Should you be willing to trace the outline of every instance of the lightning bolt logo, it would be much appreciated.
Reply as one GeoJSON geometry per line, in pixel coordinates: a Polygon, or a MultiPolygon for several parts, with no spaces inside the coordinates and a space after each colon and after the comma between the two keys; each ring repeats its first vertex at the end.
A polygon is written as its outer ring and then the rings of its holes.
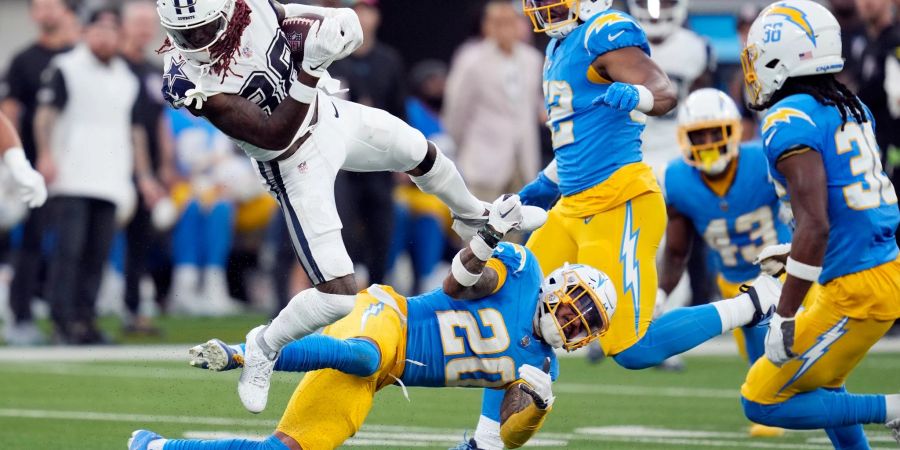
{"type": "Polygon", "coordinates": [[[639,229],[632,231],[633,227],[633,222],[632,201],[627,201],[626,208],[625,223],[621,243],[620,258],[623,268],[623,293],[626,294],[631,290],[634,311],[635,331],[637,335],[639,328],[640,306],[640,279],[639,262],[636,255],[638,238],[640,230],[639,229]]]}
{"type": "Polygon", "coordinates": [[[782,107],[766,115],[765,119],[762,126],[762,130],[763,134],[767,133],[774,125],[780,122],[790,124],[791,122],[791,118],[796,118],[804,120],[815,126],[815,124],[811,118],[805,113],[799,109],[787,107],[782,107]]]}
{"type": "Polygon", "coordinates": [[[376,316],[381,313],[384,308],[384,303],[380,302],[379,303],[371,304],[363,313],[361,319],[360,330],[363,331],[369,318],[376,316]]]}
{"type": "Polygon", "coordinates": [[[632,22],[630,19],[617,12],[610,13],[601,15],[590,24],[585,34],[584,41],[584,45],[587,49],[589,39],[593,34],[598,33],[606,27],[616,23],[632,22]]]}
{"type": "Polygon", "coordinates": [[[777,15],[785,17],[789,22],[799,27],[807,36],[815,47],[817,45],[814,31],[807,18],[806,13],[799,9],[781,3],[772,6],[765,15],[777,15]]]}
{"type": "Polygon", "coordinates": [[[848,329],[845,327],[849,319],[848,317],[844,317],[831,328],[817,338],[817,342],[797,358],[803,362],[800,367],[790,380],[778,391],[780,393],[806,373],[821,357],[825,355],[834,343],[847,333],[848,329]]]}

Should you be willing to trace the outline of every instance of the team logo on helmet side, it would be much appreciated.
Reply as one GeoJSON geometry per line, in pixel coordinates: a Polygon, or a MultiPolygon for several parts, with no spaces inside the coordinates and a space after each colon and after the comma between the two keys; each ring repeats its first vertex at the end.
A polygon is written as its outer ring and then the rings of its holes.
{"type": "Polygon", "coordinates": [[[807,18],[806,13],[801,10],[783,3],[780,3],[773,6],[764,13],[767,15],[777,15],[785,17],[788,21],[803,30],[814,46],[817,45],[815,34],[813,29],[807,18]]]}

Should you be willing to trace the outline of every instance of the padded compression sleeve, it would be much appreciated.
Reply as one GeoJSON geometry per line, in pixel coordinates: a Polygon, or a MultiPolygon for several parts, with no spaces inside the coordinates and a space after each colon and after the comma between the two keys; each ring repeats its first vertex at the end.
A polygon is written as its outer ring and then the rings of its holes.
{"type": "Polygon", "coordinates": [[[506,448],[514,449],[523,446],[541,427],[547,415],[552,409],[552,406],[545,410],[538,409],[532,402],[524,409],[510,416],[501,426],[500,434],[506,448]]]}
{"type": "Polygon", "coordinates": [[[381,359],[379,351],[375,344],[367,340],[358,338],[340,339],[320,334],[313,334],[291,343],[283,347],[275,366],[276,371],[303,372],[321,369],[334,369],[352,375],[367,377],[375,373],[380,365],[381,359]]]}

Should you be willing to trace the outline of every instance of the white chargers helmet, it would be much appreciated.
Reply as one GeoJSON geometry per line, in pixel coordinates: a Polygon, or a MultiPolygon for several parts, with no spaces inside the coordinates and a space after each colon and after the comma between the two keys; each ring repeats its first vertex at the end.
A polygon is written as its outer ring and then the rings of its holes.
{"type": "Polygon", "coordinates": [[[597,339],[607,331],[617,303],[617,294],[612,282],[606,274],[592,267],[579,264],[566,264],[551,273],[543,280],[540,290],[540,300],[535,319],[543,340],[554,348],[563,348],[568,351],[582,347],[597,339]]]}
{"type": "Polygon", "coordinates": [[[162,26],[174,47],[190,62],[195,65],[207,65],[215,62],[210,54],[209,49],[223,37],[228,27],[235,9],[235,0],[157,0],[157,10],[162,26]]]}
{"type": "Polygon", "coordinates": [[[777,2],[764,9],[753,23],[748,34],[746,46],[741,55],[741,60],[748,99],[751,105],[763,106],[788,78],[840,72],[844,66],[839,24],[831,13],[824,6],[809,0],[795,0],[790,2],[777,2]]]}
{"type": "Polygon", "coordinates": [[[612,7],[613,0],[522,0],[523,10],[533,23],[535,32],[543,32],[553,38],[563,38],[578,26],[580,22],[585,22],[596,15],[612,7]]]}
{"type": "Polygon", "coordinates": [[[688,13],[688,0],[628,0],[629,13],[638,21],[650,40],[664,40],[685,23],[688,13]]]}
{"type": "Polygon", "coordinates": [[[722,91],[711,88],[703,88],[691,93],[680,106],[677,115],[677,135],[684,159],[688,164],[707,174],[717,175],[723,172],[737,155],[742,132],[741,115],[734,101],[722,91]]]}

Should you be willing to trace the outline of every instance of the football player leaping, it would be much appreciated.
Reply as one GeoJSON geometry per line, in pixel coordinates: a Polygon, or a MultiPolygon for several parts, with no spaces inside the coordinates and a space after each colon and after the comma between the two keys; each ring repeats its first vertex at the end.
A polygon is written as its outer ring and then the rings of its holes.
{"type": "Polygon", "coordinates": [[[0,154],[18,188],[21,200],[30,208],[37,208],[44,204],[47,198],[47,191],[43,176],[34,169],[26,158],[20,139],[12,124],[2,112],[0,112],[0,154]]]}
{"type": "MultiPolygon", "coordinates": [[[[309,372],[304,377],[292,397],[274,435],[265,441],[229,440],[211,441],[165,440],[149,431],[136,431],[129,443],[129,450],[156,450],[291,449],[318,450],[338,447],[359,429],[371,408],[375,392],[393,383],[409,386],[484,387],[483,421],[490,421],[500,428],[496,434],[476,435],[470,444],[488,450],[521,447],[541,426],[554,401],[551,386],[559,371],[553,348],[576,349],[598,338],[608,327],[616,307],[615,289],[607,276],[589,266],[562,266],[545,279],[533,254],[522,246],[498,242],[508,230],[517,229],[523,213],[517,196],[503,196],[495,202],[488,223],[454,259],[452,269],[441,289],[416,297],[404,298],[387,286],[374,285],[357,295],[352,313],[324,330],[324,334],[308,336],[284,347],[275,364],[276,370],[309,372]]],[[[192,364],[218,370],[238,367],[244,350],[212,340],[192,350],[192,364]]]]}
{"type": "MultiPolygon", "coordinates": [[[[184,107],[205,118],[230,137],[255,161],[259,174],[280,203],[298,259],[315,287],[298,293],[269,325],[256,328],[247,335],[248,345],[238,391],[245,408],[255,413],[264,410],[274,358],[284,345],[348,314],[354,306],[356,288],[352,264],[341,237],[341,224],[335,204],[333,186],[337,170],[406,172],[419,188],[442,199],[458,217],[470,223],[457,222],[457,230],[485,222],[487,208],[468,191],[454,164],[418,131],[385,112],[332,97],[322,89],[333,90],[324,71],[333,60],[345,57],[361,45],[363,31],[353,10],[282,4],[267,0],[158,0],[158,12],[167,35],[163,94],[174,107],[184,107]],[[283,19],[315,13],[325,18],[312,26],[305,40],[301,67],[295,71],[288,39],[280,27],[283,19]]],[[[536,215],[531,227],[538,225],[544,220],[536,215]]]]}
{"type": "Polygon", "coordinates": [[[792,429],[825,429],[836,449],[869,449],[861,424],[884,423],[898,436],[900,429],[900,395],[852,395],[843,388],[845,379],[870,348],[900,316],[900,262],[894,235],[900,219],[895,191],[883,172],[871,112],[834,75],[842,70],[840,25],[826,8],[810,0],[797,0],[772,4],[761,13],[751,27],[741,58],[748,98],[754,109],[768,110],[760,127],[771,175],[789,198],[796,224],[790,256],[786,260],[787,277],[775,315],[771,319],[765,342],[765,358],[758,359],[751,369],[741,390],[746,417],[755,422],[792,429]],[[818,281],[823,287],[810,307],[799,313],[799,307],[811,284],[818,281]]]}
{"type": "Polygon", "coordinates": [[[675,107],[675,90],[664,74],[649,57],[646,36],[634,19],[620,11],[608,10],[611,0],[525,0],[525,9],[537,27],[553,37],[548,46],[544,73],[547,102],[556,160],[520,193],[524,203],[548,205],[560,191],[563,198],[551,210],[546,224],[534,233],[528,243],[546,273],[568,261],[591,265],[613,277],[619,303],[608,333],[600,340],[603,350],[625,368],[640,369],[655,366],[668,357],[683,352],[723,332],[761,321],[773,307],[779,287],[771,277],[764,276],[759,289],[714,304],[673,310],[650,324],[657,296],[656,253],[666,225],[666,206],[650,167],[641,162],[640,139],[645,114],[660,115],[675,107]]]}

